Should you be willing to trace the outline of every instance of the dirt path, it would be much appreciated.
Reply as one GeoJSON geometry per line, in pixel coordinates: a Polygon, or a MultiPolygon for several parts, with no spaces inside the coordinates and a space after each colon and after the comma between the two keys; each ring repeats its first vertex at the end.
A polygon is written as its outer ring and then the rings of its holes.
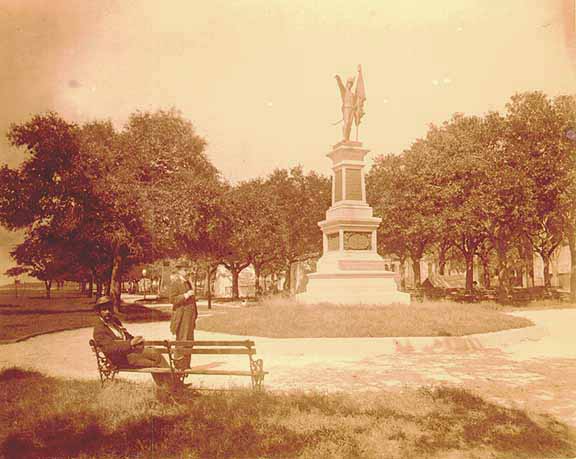
{"type": "MultiPolygon", "coordinates": [[[[300,339],[286,340],[255,338],[259,357],[264,359],[266,369],[270,372],[265,381],[266,388],[276,390],[362,391],[439,384],[448,384],[471,389],[483,397],[508,405],[552,414],[576,427],[576,349],[573,329],[576,319],[576,310],[548,310],[516,313],[529,319],[547,330],[548,334],[535,340],[495,347],[478,345],[452,350],[444,348],[411,351],[409,347],[398,347],[390,353],[390,339],[300,339]]],[[[37,369],[49,375],[85,379],[98,378],[94,358],[88,346],[92,329],[82,329],[39,336],[22,342],[0,346],[0,367],[17,366],[37,369]]],[[[222,369],[247,367],[246,356],[228,356],[224,358],[199,356],[194,362],[198,365],[209,364],[222,369]]],[[[130,330],[149,339],[169,339],[167,322],[162,323],[130,324],[130,330]]],[[[204,377],[190,381],[203,387],[218,387],[249,384],[245,378],[204,377]]],[[[231,336],[199,331],[196,339],[235,339],[231,336]]],[[[149,381],[148,375],[128,375],[126,378],[149,381]]]]}

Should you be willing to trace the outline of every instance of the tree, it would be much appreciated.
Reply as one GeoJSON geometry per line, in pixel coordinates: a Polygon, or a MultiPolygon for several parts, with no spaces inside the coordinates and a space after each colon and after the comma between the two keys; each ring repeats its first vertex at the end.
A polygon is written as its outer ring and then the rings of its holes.
{"type": "Polygon", "coordinates": [[[491,269],[493,264],[492,260],[493,256],[493,249],[490,243],[489,239],[485,238],[482,242],[477,249],[477,256],[479,260],[482,267],[482,273],[480,279],[480,285],[487,289],[491,288],[491,283],[492,273],[491,269]]]}
{"type": "Polygon", "coordinates": [[[177,112],[160,110],[154,113],[138,112],[132,114],[123,130],[115,135],[107,124],[94,125],[85,148],[87,156],[92,157],[92,164],[98,164],[91,177],[96,193],[108,206],[103,232],[106,236],[105,241],[112,255],[111,294],[119,302],[121,275],[127,263],[148,262],[179,251],[179,243],[184,235],[189,238],[200,233],[205,222],[204,205],[209,203],[218,186],[218,172],[207,158],[205,151],[205,141],[195,133],[193,126],[177,112]]]}
{"type": "Polygon", "coordinates": [[[496,113],[489,113],[484,119],[485,136],[481,155],[478,155],[477,167],[484,178],[477,185],[475,194],[477,198],[477,204],[473,206],[473,214],[485,233],[498,257],[498,276],[500,293],[503,298],[509,296],[511,288],[510,276],[511,266],[510,256],[516,240],[523,234],[527,224],[527,216],[533,213],[530,187],[525,186],[527,178],[519,166],[523,159],[511,146],[506,137],[507,126],[504,117],[496,113]]]}
{"type": "Polygon", "coordinates": [[[571,261],[570,286],[570,293],[572,301],[576,300],[576,96],[560,96],[554,99],[554,107],[561,124],[560,135],[557,139],[560,153],[559,158],[562,158],[564,174],[560,178],[561,183],[560,186],[561,192],[559,198],[559,213],[562,219],[566,238],[569,246],[571,261]]]}
{"type": "Polygon", "coordinates": [[[50,113],[41,116],[37,115],[28,122],[20,125],[12,125],[7,137],[13,146],[26,148],[29,155],[18,169],[10,169],[5,166],[0,171],[0,223],[11,229],[26,228],[26,240],[11,253],[17,262],[27,267],[31,274],[46,282],[47,294],[49,294],[51,282],[56,276],[64,273],[65,263],[72,259],[79,265],[81,260],[73,251],[79,219],[83,206],[92,199],[90,192],[86,187],[84,171],[78,163],[79,157],[78,127],[63,120],[56,113],[50,113]]]}
{"type": "MultiPolygon", "coordinates": [[[[391,196],[394,191],[396,181],[399,181],[404,171],[404,167],[401,156],[389,154],[378,156],[375,160],[374,165],[366,177],[366,183],[367,201],[374,209],[376,215],[383,218],[384,214],[388,219],[398,209],[387,197],[391,196]]],[[[400,280],[402,289],[406,289],[405,278],[405,263],[409,255],[406,239],[402,233],[393,231],[390,227],[387,219],[378,228],[378,251],[382,254],[394,254],[399,257],[400,267],[400,280]]],[[[392,224],[396,226],[396,221],[392,224]]],[[[397,221],[400,217],[401,216],[397,216],[397,221]]]]}
{"type": "Polygon", "coordinates": [[[254,268],[255,274],[255,292],[258,297],[261,293],[260,279],[262,272],[269,264],[278,259],[282,242],[281,233],[281,215],[278,209],[278,201],[269,184],[260,178],[242,182],[235,186],[230,188],[224,199],[225,206],[224,215],[226,230],[221,232],[225,246],[219,250],[221,255],[220,262],[232,273],[232,292],[233,298],[239,298],[239,287],[238,282],[240,272],[251,264],[254,268]]]}
{"type": "Polygon", "coordinates": [[[482,117],[456,115],[439,127],[431,126],[425,139],[416,141],[410,149],[397,156],[378,157],[367,179],[369,201],[385,222],[379,229],[381,246],[385,251],[397,253],[402,262],[409,253],[414,265],[415,278],[418,283],[419,258],[432,241],[437,244],[442,259],[450,246],[458,247],[466,263],[466,289],[472,289],[474,256],[478,255],[484,268],[483,285],[490,286],[490,255],[493,251],[497,257],[499,288],[502,295],[508,296],[511,286],[510,272],[514,261],[525,266],[529,286],[533,280],[532,251],[539,253],[543,260],[545,284],[550,287],[549,258],[565,236],[568,240],[572,258],[571,291],[576,295],[576,103],[573,97],[564,96],[551,100],[539,92],[516,94],[509,101],[505,115],[490,113],[482,117]]]}
{"type": "Polygon", "coordinates": [[[276,200],[275,210],[279,217],[279,224],[277,230],[281,243],[274,247],[277,258],[283,260],[285,276],[284,290],[291,291],[291,268],[293,263],[300,262],[319,257],[322,253],[322,233],[318,226],[318,222],[325,219],[325,213],[331,203],[331,188],[329,179],[314,172],[304,174],[302,167],[298,166],[289,170],[283,169],[276,169],[267,179],[267,187],[270,191],[270,195],[276,200]]]}
{"type": "Polygon", "coordinates": [[[411,256],[415,286],[419,287],[421,283],[420,262],[426,250],[437,241],[440,230],[437,214],[436,188],[429,179],[429,157],[426,142],[419,140],[397,157],[390,155],[377,157],[367,177],[367,188],[369,202],[375,210],[375,214],[384,220],[378,230],[380,242],[385,251],[395,253],[400,257],[401,267],[406,256],[411,256]]]}
{"type": "Polygon", "coordinates": [[[551,288],[549,268],[551,256],[564,238],[564,225],[562,220],[560,198],[565,189],[565,184],[562,178],[566,173],[566,155],[559,140],[563,137],[565,126],[552,100],[541,92],[529,92],[513,95],[507,105],[506,121],[507,125],[506,137],[511,149],[519,159],[519,168],[526,179],[525,185],[530,188],[529,196],[532,201],[529,206],[533,209],[526,220],[525,234],[532,247],[543,259],[545,287],[551,288]]]}
{"type": "Polygon", "coordinates": [[[432,171],[430,179],[436,191],[434,195],[436,202],[437,218],[441,223],[443,236],[441,240],[441,247],[453,246],[459,249],[465,261],[466,269],[466,277],[465,286],[467,291],[473,291],[473,261],[480,245],[486,237],[486,233],[477,218],[476,207],[484,205],[477,191],[486,178],[483,168],[478,166],[478,162],[482,160],[481,155],[488,143],[486,126],[481,118],[455,114],[450,121],[446,122],[440,127],[431,126],[426,139],[430,153],[429,160],[432,171]]]}
{"type": "Polygon", "coordinates": [[[257,206],[257,182],[243,182],[229,190],[225,199],[227,226],[226,247],[222,254],[221,263],[232,273],[232,298],[239,299],[239,273],[252,263],[252,252],[257,244],[259,238],[265,239],[266,235],[258,232],[259,222],[259,210],[257,206]]]}
{"type": "Polygon", "coordinates": [[[19,265],[19,271],[23,272],[44,282],[46,293],[46,298],[50,299],[52,283],[54,281],[66,279],[69,275],[76,267],[74,254],[68,251],[65,245],[56,240],[51,239],[41,228],[28,235],[23,243],[19,244],[15,249],[11,251],[11,255],[19,265]]]}
{"type": "Polygon", "coordinates": [[[279,248],[282,244],[281,231],[281,215],[279,209],[279,203],[269,182],[259,179],[254,179],[239,184],[234,190],[236,205],[232,213],[238,216],[237,220],[241,220],[240,226],[235,226],[236,239],[234,244],[241,244],[245,249],[251,264],[254,268],[255,278],[255,293],[257,297],[262,294],[261,281],[262,272],[279,258],[279,248]]]}
{"type": "Polygon", "coordinates": [[[204,153],[204,141],[196,135],[191,124],[176,112],[134,113],[122,131],[116,132],[110,122],[93,122],[80,127],[65,121],[53,113],[33,117],[31,121],[12,127],[8,135],[12,145],[26,148],[30,155],[17,171],[5,167],[0,170],[0,222],[11,229],[27,228],[31,231],[41,227],[56,240],[67,243],[68,250],[81,250],[79,259],[93,279],[107,272],[109,279],[106,283],[118,307],[120,300],[120,285],[122,273],[134,263],[151,261],[177,248],[179,234],[185,232],[189,237],[203,228],[205,216],[202,207],[218,181],[218,174],[204,153]],[[110,269],[103,269],[101,263],[107,263],[110,269]],[[185,205],[187,212],[178,212],[185,205]]]}

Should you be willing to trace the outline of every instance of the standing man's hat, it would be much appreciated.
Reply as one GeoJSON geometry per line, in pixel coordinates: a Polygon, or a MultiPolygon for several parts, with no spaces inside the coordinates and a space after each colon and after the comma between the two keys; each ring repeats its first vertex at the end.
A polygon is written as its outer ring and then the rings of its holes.
{"type": "Polygon", "coordinates": [[[99,297],[95,305],[95,309],[98,310],[102,309],[105,306],[109,306],[112,304],[112,300],[109,296],[104,295],[100,297],[99,297]]]}

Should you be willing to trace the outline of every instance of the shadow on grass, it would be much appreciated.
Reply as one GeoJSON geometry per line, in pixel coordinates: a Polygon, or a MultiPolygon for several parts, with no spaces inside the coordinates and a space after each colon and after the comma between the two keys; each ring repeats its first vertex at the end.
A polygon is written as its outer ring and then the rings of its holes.
{"type": "Polygon", "coordinates": [[[12,414],[9,425],[0,428],[0,454],[7,458],[66,457],[160,457],[165,458],[198,457],[202,458],[255,457],[285,458],[289,457],[372,458],[440,458],[444,457],[499,458],[570,457],[576,455],[576,440],[572,429],[547,416],[532,418],[525,413],[485,402],[480,397],[460,389],[442,387],[390,393],[364,394],[327,394],[295,392],[280,394],[247,392],[217,393],[196,397],[184,393],[170,403],[155,399],[139,385],[119,382],[104,391],[97,391],[97,383],[58,380],[20,369],[9,369],[0,373],[0,391],[6,394],[3,409],[12,414]],[[30,412],[21,408],[37,406],[38,411],[30,412]],[[38,392],[43,394],[43,404],[38,406],[38,392]]]}
{"type": "MultiPolygon", "coordinates": [[[[80,309],[49,309],[29,308],[23,309],[22,306],[11,304],[0,305],[0,315],[9,316],[40,315],[55,315],[85,313],[95,314],[93,306],[80,309]]],[[[170,313],[156,310],[148,308],[142,305],[127,304],[123,304],[120,309],[120,318],[129,322],[140,321],[170,320],[170,313]]]]}
{"type": "MultiPolygon", "coordinates": [[[[90,313],[94,311],[91,309],[77,309],[55,310],[33,309],[27,309],[25,310],[8,310],[4,311],[0,310],[0,315],[28,315],[32,314],[37,315],[51,315],[58,314],[81,313],[90,313]]],[[[6,308],[6,305],[1,306],[6,308]]]]}
{"type": "Polygon", "coordinates": [[[251,419],[239,420],[237,416],[225,417],[216,412],[198,414],[193,412],[163,415],[152,415],[129,422],[111,431],[107,428],[101,414],[93,412],[78,412],[52,414],[37,421],[30,429],[9,434],[0,445],[0,455],[9,459],[28,459],[42,457],[77,457],[81,455],[91,457],[105,456],[110,457],[187,457],[192,453],[194,457],[210,458],[231,457],[279,457],[294,457],[309,440],[308,436],[292,432],[283,427],[269,426],[263,431],[251,419]]]}
{"type": "Polygon", "coordinates": [[[449,416],[437,411],[422,421],[421,425],[426,433],[417,442],[418,449],[425,451],[432,451],[440,449],[459,449],[463,444],[477,448],[489,445],[497,451],[504,453],[515,451],[528,457],[561,457],[567,451],[574,455],[576,446],[574,442],[574,430],[547,415],[538,415],[538,424],[523,411],[506,408],[486,402],[480,397],[462,389],[442,386],[428,390],[430,397],[441,406],[451,406],[451,412],[449,416]],[[460,435],[455,436],[453,430],[446,428],[453,422],[456,417],[461,423],[460,435]]]}

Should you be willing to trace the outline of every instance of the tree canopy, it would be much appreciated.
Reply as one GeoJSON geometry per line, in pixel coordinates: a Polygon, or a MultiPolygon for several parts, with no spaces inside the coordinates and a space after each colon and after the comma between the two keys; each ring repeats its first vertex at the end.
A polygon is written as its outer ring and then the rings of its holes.
{"type": "Polygon", "coordinates": [[[93,276],[104,275],[110,276],[106,283],[118,304],[120,293],[119,284],[123,271],[132,263],[153,260],[177,249],[183,227],[188,237],[202,233],[206,214],[203,207],[211,196],[218,192],[220,185],[218,172],[206,157],[204,140],[196,135],[192,125],[176,111],[160,111],[153,113],[136,112],[121,131],[116,131],[110,122],[96,121],[80,126],[65,121],[55,113],[36,116],[26,123],[12,126],[8,136],[12,145],[25,148],[28,156],[17,170],[4,167],[0,170],[0,201],[1,205],[0,222],[10,229],[23,228],[27,229],[25,245],[39,240],[48,241],[52,247],[62,243],[93,276]],[[179,211],[184,204],[187,212],[179,211]],[[40,230],[44,238],[38,239],[40,230]]]}
{"type": "Polygon", "coordinates": [[[410,148],[398,155],[378,156],[367,178],[368,199],[383,220],[379,233],[381,250],[397,254],[402,262],[409,256],[414,263],[415,280],[419,282],[419,261],[424,252],[439,247],[442,252],[448,247],[458,248],[466,263],[466,288],[472,289],[474,255],[487,261],[489,251],[495,251],[500,289],[506,294],[511,286],[510,275],[513,261],[523,260],[524,265],[532,264],[532,251],[537,253],[543,258],[545,285],[550,286],[549,264],[552,253],[565,238],[571,244],[572,262],[572,293],[576,295],[576,259],[574,255],[574,211],[576,204],[574,192],[576,151],[576,135],[571,135],[576,125],[576,105],[573,97],[561,96],[551,99],[539,91],[513,95],[508,103],[504,114],[492,112],[482,116],[466,116],[458,113],[440,126],[431,125],[425,137],[414,142],[410,148]]]}

